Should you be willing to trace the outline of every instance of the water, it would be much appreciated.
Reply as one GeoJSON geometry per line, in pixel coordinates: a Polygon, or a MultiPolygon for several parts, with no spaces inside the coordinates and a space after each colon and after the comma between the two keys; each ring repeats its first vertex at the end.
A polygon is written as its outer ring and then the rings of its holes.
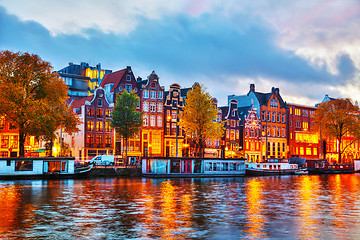
{"type": "Polygon", "coordinates": [[[108,179],[86,180],[60,180],[0,181],[0,239],[7,239],[213,239],[257,239],[261,238],[278,239],[360,239],[360,174],[347,174],[343,175],[282,176],[233,178],[173,179],[108,179]]]}

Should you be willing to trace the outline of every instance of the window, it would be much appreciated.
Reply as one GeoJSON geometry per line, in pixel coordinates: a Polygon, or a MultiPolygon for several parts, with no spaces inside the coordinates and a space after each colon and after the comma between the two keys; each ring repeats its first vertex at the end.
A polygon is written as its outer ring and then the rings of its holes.
{"type": "Polygon", "coordinates": [[[285,128],[282,128],[282,137],[285,137],[285,128]]]}
{"type": "Polygon", "coordinates": [[[131,81],[131,76],[129,75],[127,75],[126,78],[127,81],[131,81]]]}
{"type": "Polygon", "coordinates": [[[143,110],[144,112],[148,112],[149,110],[149,102],[144,102],[143,105],[143,110]]]}
{"type": "Polygon", "coordinates": [[[295,109],[295,114],[296,116],[300,116],[301,114],[301,110],[299,109],[295,109]]]}
{"type": "Polygon", "coordinates": [[[102,109],[97,109],[97,118],[102,118],[103,116],[103,114],[102,109]]]}
{"type": "Polygon", "coordinates": [[[304,148],[302,147],[300,147],[300,155],[304,155],[304,148]]]}
{"type": "Polygon", "coordinates": [[[313,155],[317,155],[317,148],[313,148],[313,155]]]}
{"type": "Polygon", "coordinates": [[[273,107],[277,107],[278,106],[278,102],[274,99],[273,98],[270,102],[270,106],[273,107]]]}
{"type": "Polygon", "coordinates": [[[143,124],[144,126],[148,126],[148,115],[145,114],[143,117],[143,124]]]}
{"type": "Polygon", "coordinates": [[[235,110],[232,110],[232,116],[235,116],[235,110]]]}
{"type": "Polygon", "coordinates": [[[236,139],[239,139],[239,130],[236,130],[236,139]]]}
{"type": "Polygon", "coordinates": [[[144,90],[143,93],[143,98],[147,98],[145,99],[149,98],[149,91],[148,90],[144,90]]]}
{"type": "Polygon", "coordinates": [[[271,112],[269,112],[271,111],[267,112],[267,117],[269,123],[271,120],[271,112]]]}
{"type": "Polygon", "coordinates": [[[125,91],[129,92],[130,93],[132,89],[132,86],[130,84],[126,84],[125,87],[125,91]]]}
{"type": "Polygon", "coordinates": [[[103,122],[96,122],[96,130],[98,131],[102,131],[103,127],[103,122]]]}
{"type": "Polygon", "coordinates": [[[230,133],[228,129],[227,128],[226,133],[227,138],[231,137],[230,136],[230,133]]]}
{"type": "Polygon", "coordinates": [[[231,131],[230,135],[231,134],[230,138],[231,140],[235,140],[235,130],[231,130],[231,131]]]}
{"type": "Polygon", "coordinates": [[[163,104],[162,103],[158,103],[157,106],[158,110],[156,111],[160,113],[163,112],[163,104]]]}
{"type": "Polygon", "coordinates": [[[306,148],[306,155],[312,155],[311,148],[307,147],[309,148],[306,148]]]}
{"type": "Polygon", "coordinates": [[[158,127],[162,127],[162,117],[161,116],[157,116],[157,125],[158,127]]]}
{"type": "Polygon", "coordinates": [[[102,107],[102,99],[98,99],[98,107],[102,107]]]}
{"type": "Polygon", "coordinates": [[[272,122],[276,122],[276,112],[273,112],[272,118],[272,122]]]}
{"type": "Polygon", "coordinates": [[[9,146],[9,135],[5,135],[1,136],[1,148],[8,148],[9,146]]]}
{"type": "Polygon", "coordinates": [[[16,161],[15,164],[15,171],[33,171],[33,160],[24,160],[20,161],[16,161]]]}
{"type": "Polygon", "coordinates": [[[152,89],[155,89],[156,85],[156,83],[155,82],[151,82],[151,85],[150,85],[152,89]]]}
{"type": "Polygon", "coordinates": [[[110,135],[106,135],[105,138],[105,147],[111,147],[111,136],[110,135]]]}
{"type": "Polygon", "coordinates": [[[89,147],[93,147],[93,142],[94,144],[93,139],[93,135],[88,135],[87,138],[87,146],[89,147]]]}
{"type": "Polygon", "coordinates": [[[105,110],[105,116],[107,117],[111,117],[111,110],[105,110]]]}
{"type": "Polygon", "coordinates": [[[266,111],[262,111],[262,121],[265,121],[266,119],[266,111]]]}
{"type": "Polygon", "coordinates": [[[282,123],[285,123],[285,114],[282,114],[282,123]]]}
{"type": "Polygon", "coordinates": [[[282,147],[283,147],[282,151],[285,152],[285,143],[282,143],[282,147]]]}
{"type": "Polygon", "coordinates": [[[255,137],[255,134],[254,130],[251,130],[250,135],[252,138],[255,137]]]}
{"type": "Polygon", "coordinates": [[[155,116],[153,115],[151,115],[150,118],[150,126],[154,127],[155,126],[156,126],[155,116]]]}
{"type": "Polygon", "coordinates": [[[102,147],[103,143],[103,136],[101,135],[96,135],[96,143],[97,147],[102,147]]]}
{"type": "Polygon", "coordinates": [[[277,119],[277,123],[278,121],[280,124],[281,120],[281,113],[278,113],[277,119]]]}
{"type": "Polygon", "coordinates": [[[107,132],[111,132],[111,126],[110,122],[106,121],[105,124],[105,131],[107,132]]]}
{"type": "Polygon", "coordinates": [[[235,127],[235,120],[231,120],[231,127],[235,127]]]}
{"type": "Polygon", "coordinates": [[[0,129],[4,129],[5,127],[5,120],[3,116],[1,119],[0,117],[0,129]]]}
{"type": "Polygon", "coordinates": [[[303,122],[303,130],[305,130],[305,132],[308,128],[308,122],[303,122]]]}
{"type": "Polygon", "coordinates": [[[10,130],[14,130],[17,129],[16,124],[12,122],[9,123],[9,128],[10,130]]]}
{"type": "Polygon", "coordinates": [[[89,117],[93,117],[94,115],[94,109],[92,108],[88,108],[88,115],[89,117]]]}
{"type": "Polygon", "coordinates": [[[278,127],[278,135],[277,133],[278,137],[281,137],[281,129],[282,128],[278,127]]]}
{"type": "Polygon", "coordinates": [[[87,130],[89,131],[93,131],[93,122],[92,121],[88,121],[87,124],[87,130]]]}
{"type": "Polygon", "coordinates": [[[163,92],[161,91],[159,92],[158,93],[158,99],[163,99],[163,92]]]}
{"type": "Polygon", "coordinates": [[[175,121],[176,121],[177,117],[177,111],[172,111],[172,120],[175,121]]]}
{"type": "Polygon", "coordinates": [[[308,110],[303,110],[303,115],[304,117],[308,117],[308,110]]]}
{"type": "Polygon", "coordinates": [[[150,92],[151,96],[151,99],[156,99],[156,91],[152,91],[150,92]]]}
{"type": "Polygon", "coordinates": [[[156,112],[156,103],[150,103],[150,111],[152,112],[156,112]]]}

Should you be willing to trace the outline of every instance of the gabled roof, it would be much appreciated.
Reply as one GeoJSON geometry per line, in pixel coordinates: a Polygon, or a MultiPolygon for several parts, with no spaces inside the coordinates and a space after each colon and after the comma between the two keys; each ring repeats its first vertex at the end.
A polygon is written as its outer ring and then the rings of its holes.
{"type": "Polygon", "coordinates": [[[127,69],[127,68],[120,70],[110,74],[104,76],[104,77],[100,85],[101,87],[105,88],[105,85],[110,84],[114,84],[114,86],[111,91],[112,93],[114,89],[114,88],[118,86],[123,76],[127,69]]]}
{"type": "Polygon", "coordinates": [[[71,110],[80,108],[82,108],[80,107],[84,105],[86,101],[90,101],[92,100],[94,96],[88,96],[86,97],[80,98],[73,101],[70,106],[71,110]]]}

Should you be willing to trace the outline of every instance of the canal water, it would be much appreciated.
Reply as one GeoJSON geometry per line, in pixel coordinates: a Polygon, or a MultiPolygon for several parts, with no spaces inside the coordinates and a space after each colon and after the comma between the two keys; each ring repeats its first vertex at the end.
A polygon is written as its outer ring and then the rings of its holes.
{"type": "Polygon", "coordinates": [[[127,179],[61,180],[0,181],[0,239],[7,239],[261,239],[360,239],[360,174],[346,174],[342,175],[278,176],[262,177],[178,179],[127,179]]]}

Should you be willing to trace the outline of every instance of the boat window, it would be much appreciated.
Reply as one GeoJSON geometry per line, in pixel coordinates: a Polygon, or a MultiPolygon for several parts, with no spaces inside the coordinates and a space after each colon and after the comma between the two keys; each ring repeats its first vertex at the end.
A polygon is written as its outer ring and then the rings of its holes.
{"type": "Polygon", "coordinates": [[[33,171],[33,160],[25,160],[21,161],[16,161],[15,167],[15,171],[33,171]]]}
{"type": "Polygon", "coordinates": [[[236,171],[236,163],[230,163],[230,171],[236,171]]]}
{"type": "Polygon", "coordinates": [[[263,165],[263,168],[266,168],[266,165],[263,165]]]}
{"type": "Polygon", "coordinates": [[[228,163],[226,162],[224,163],[222,163],[222,171],[228,171],[228,163]]]}
{"type": "Polygon", "coordinates": [[[205,171],[212,171],[212,163],[210,162],[206,162],[205,165],[205,171]]]}
{"type": "Polygon", "coordinates": [[[257,168],[260,168],[260,164],[259,165],[258,163],[257,168]]]}
{"type": "Polygon", "coordinates": [[[269,165],[269,169],[272,169],[272,165],[269,165]]]}

